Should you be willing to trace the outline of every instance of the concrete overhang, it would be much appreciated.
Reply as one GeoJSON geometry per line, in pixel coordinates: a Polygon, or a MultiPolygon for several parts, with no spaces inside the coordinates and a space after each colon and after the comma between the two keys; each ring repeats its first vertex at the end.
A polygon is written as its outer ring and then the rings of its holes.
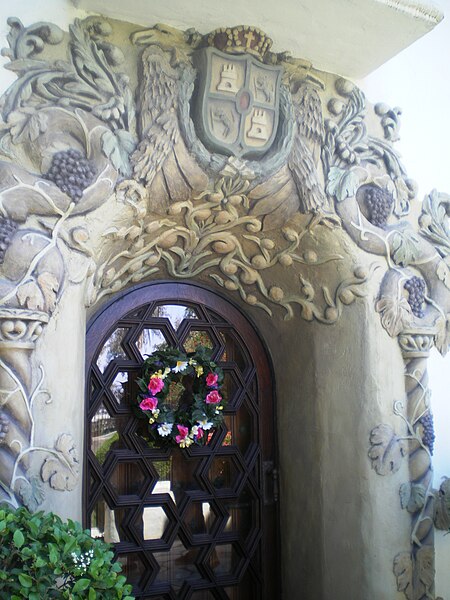
{"type": "Polygon", "coordinates": [[[73,4],[78,8],[148,27],[159,22],[183,29],[195,27],[202,35],[218,27],[245,24],[259,27],[274,40],[273,50],[278,52],[288,50],[295,56],[310,60],[315,68],[353,78],[363,78],[431,30],[442,20],[443,14],[436,5],[425,0],[247,0],[122,0],[72,0],[73,4]]]}

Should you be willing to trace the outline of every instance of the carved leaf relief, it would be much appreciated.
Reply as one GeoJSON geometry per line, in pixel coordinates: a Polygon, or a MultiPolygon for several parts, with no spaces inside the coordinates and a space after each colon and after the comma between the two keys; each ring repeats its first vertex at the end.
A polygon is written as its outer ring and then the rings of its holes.
{"type": "Polygon", "coordinates": [[[407,600],[414,600],[413,581],[413,564],[411,556],[409,552],[404,552],[397,555],[394,560],[393,570],[397,580],[397,590],[404,593],[407,600]]]}
{"type": "Polygon", "coordinates": [[[395,433],[391,426],[385,424],[381,424],[374,428],[370,435],[370,439],[371,447],[368,454],[372,462],[372,466],[379,475],[387,475],[392,474],[398,471],[402,463],[403,459],[407,454],[405,441],[401,440],[395,433]]]}
{"type": "Polygon", "coordinates": [[[32,512],[35,512],[42,503],[45,497],[45,495],[41,481],[35,476],[31,476],[28,481],[23,478],[16,481],[15,490],[25,506],[32,512]]]}
{"type": "Polygon", "coordinates": [[[360,175],[364,169],[351,169],[349,170],[336,167],[331,167],[328,176],[327,189],[326,187],[327,193],[331,196],[335,196],[337,201],[341,202],[347,198],[354,196],[361,182],[361,177],[360,175]]]}
{"type": "Polygon", "coordinates": [[[61,434],[55,444],[55,451],[54,456],[45,460],[41,468],[41,476],[43,481],[48,483],[53,489],[61,491],[69,491],[74,489],[78,482],[79,476],[79,463],[78,454],[72,436],[68,434],[61,434]]]}
{"type": "Polygon", "coordinates": [[[407,230],[403,231],[397,230],[393,236],[392,243],[392,257],[395,263],[401,266],[405,267],[416,262],[420,252],[418,247],[419,239],[417,235],[411,231],[407,230]]]}
{"type": "Polygon", "coordinates": [[[12,141],[16,144],[23,143],[29,141],[34,142],[38,139],[39,135],[47,130],[48,120],[46,113],[36,111],[33,107],[26,107],[19,110],[13,111],[8,115],[7,122],[10,130],[12,141]]]}
{"type": "Polygon", "coordinates": [[[401,505],[403,509],[407,509],[412,514],[420,510],[424,506],[426,498],[427,492],[426,488],[422,485],[418,484],[405,483],[400,486],[400,492],[401,505]]]}
{"type": "Polygon", "coordinates": [[[114,167],[125,176],[130,175],[131,169],[129,161],[129,157],[136,147],[136,140],[128,131],[122,130],[116,130],[115,132],[107,131],[102,135],[102,149],[106,157],[110,159],[114,167]]]}
{"type": "Polygon", "coordinates": [[[381,298],[376,304],[376,310],[381,316],[381,324],[391,337],[395,337],[412,323],[414,316],[407,300],[404,296],[401,295],[396,297],[388,296],[381,298]]]}
{"type": "Polygon", "coordinates": [[[416,558],[418,569],[419,578],[425,588],[426,592],[430,592],[434,584],[435,575],[434,558],[435,558],[434,547],[430,546],[423,546],[417,551],[416,558]]]}

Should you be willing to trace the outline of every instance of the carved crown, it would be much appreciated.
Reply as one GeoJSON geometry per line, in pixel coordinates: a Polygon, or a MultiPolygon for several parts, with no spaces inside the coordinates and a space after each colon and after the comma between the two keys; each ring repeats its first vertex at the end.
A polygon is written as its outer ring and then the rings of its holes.
{"type": "Polygon", "coordinates": [[[244,26],[237,26],[229,28],[218,28],[209,34],[207,40],[208,45],[215,47],[219,50],[232,54],[238,54],[249,53],[262,60],[267,51],[272,47],[272,40],[263,32],[256,27],[244,26]]]}

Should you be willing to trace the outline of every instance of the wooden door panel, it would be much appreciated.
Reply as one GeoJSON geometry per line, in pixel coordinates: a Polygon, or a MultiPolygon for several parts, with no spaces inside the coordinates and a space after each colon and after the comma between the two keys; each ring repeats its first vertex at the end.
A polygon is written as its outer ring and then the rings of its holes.
{"type": "Polygon", "coordinates": [[[188,599],[257,600],[278,598],[277,531],[277,514],[268,469],[275,467],[274,412],[271,374],[266,353],[254,330],[240,312],[220,297],[200,287],[183,284],[159,284],[139,287],[123,295],[102,310],[91,322],[87,335],[87,402],[85,490],[85,522],[93,535],[115,544],[115,552],[139,600],[166,598],[188,599]],[[168,346],[175,346],[190,353],[198,345],[206,345],[225,372],[224,395],[227,400],[224,423],[202,447],[162,449],[149,440],[146,422],[138,418],[134,407],[138,391],[135,381],[145,355],[168,346]]]}

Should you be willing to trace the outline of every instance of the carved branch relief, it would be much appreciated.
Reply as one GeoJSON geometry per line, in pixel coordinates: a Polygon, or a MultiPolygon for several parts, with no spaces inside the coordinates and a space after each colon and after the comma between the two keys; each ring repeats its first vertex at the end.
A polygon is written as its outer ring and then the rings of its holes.
{"type": "Polygon", "coordinates": [[[221,28],[206,36],[159,25],[142,31],[129,30],[130,42],[124,49],[112,44],[113,26],[103,18],[92,17],[72,24],[68,37],[56,26],[42,22],[25,28],[17,19],[10,19],[9,49],[4,51],[18,79],[1,98],[0,165],[0,484],[5,500],[35,507],[43,500],[45,481],[56,490],[73,490],[79,475],[78,455],[69,434],[61,434],[50,449],[35,446],[35,398],[44,394],[44,367],[33,361],[34,342],[71,286],[84,285],[86,305],[92,305],[134,283],[157,277],[208,279],[212,284],[270,315],[334,324],[347,306],[366,294],[375,269],[382,269],[382,284],[374,307],[387,334],[398,339],[405,357],[407,402],[393,407],[405,430],[398,433],[383,423],[372,430],[369,455],[377,474],[393,473],[408,456],[412,480],[401,487],[401,502],[412,518],[411,549],[395,558],[394,568],[399,588],[409,598],[433,597],[430,576],[432,547],[430,517],[433,502],[430,489],[431,419],[423,358],[434,343],[443,354],[448,349],[450,301],[448,196],[434,191],[423,201],[419,223],[409,213],[411,204],[417,207],[416,190],[391,143],[398,139],[400,109],[380,104],[367,107],[363,93],[350,82],[337,77],[334,96],[323,106],[325,81],[307,62],[271,52],[271,39],[255,28],[221,28]],[[40,472],[28,472],[30,454],[42,453],[40,472]],[[377,120],[384,139],[371,134],[369,120],[377,120]]]}

